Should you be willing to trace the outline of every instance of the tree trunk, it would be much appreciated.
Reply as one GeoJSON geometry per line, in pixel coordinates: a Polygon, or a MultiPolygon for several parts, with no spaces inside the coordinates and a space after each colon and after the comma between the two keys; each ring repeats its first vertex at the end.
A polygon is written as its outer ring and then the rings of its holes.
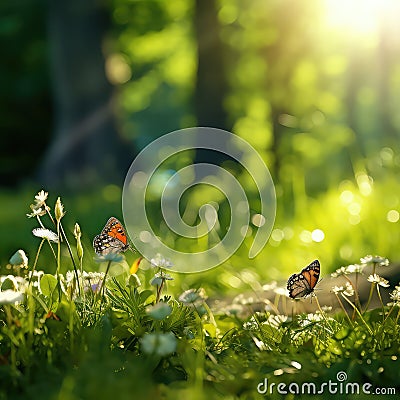
{"type": "MultiPolygon", "coordinates": [[[[196,86],[194,99],[195,101],[195,111],[197,118],[197,125],[201,127],[212,127],[227,130],[231,129],[227,125],[227,114],[223,105],[227,89],[225,65],[226,46],[223,45],[220,36],[220,27],[217,15],[217,9],[215,0],[196,0],[195,7],[195,18],[194,22],[197,41],[197,52],[198,62],[196,86]]],[[[197,149],[195,162],[212,162],[220,165],[227,157],[223,154],[205,150],[197,149]]]]}
{"type": "Polygon", "coordinates": [[[114,125],[112,88],[106,79],[101,48],[102,40],[107,24],[106,12],[100,8],[96,0],[71,0],[67,1],[49,1],[49,12],[50,57],[55,107],[55,116],[53,138],[42,165],[39,176],[41,180],[48,188],[62,185],[71,189],[90,186],[106,182],[117,182],[122,184],[126,171],[129,154],[128,149],[123,147],[114,125]]]}

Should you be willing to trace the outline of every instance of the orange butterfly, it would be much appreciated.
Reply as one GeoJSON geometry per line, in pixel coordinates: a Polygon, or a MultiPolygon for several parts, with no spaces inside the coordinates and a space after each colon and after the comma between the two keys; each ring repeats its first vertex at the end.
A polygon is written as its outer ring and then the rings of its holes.
{"type": "Polygon", "coordinates": [[[128,242],[126,232],[123,226],[119,220],[115,217],[111,217],[107,222],[100,234],[95,237],[93,241],[93,246],[96,254],[100,255],[104,255],[108,254],[112,252],[116,253],[125,252],[130,246],[128,242]]]}
{"type": "Polygon", "coordinates": [[[314,260],[313,262],[306,267],[298,274],[294,274],[288,279],[287,288],[289,291],[289,296],[293,299],[304,297],[309,295],[313,292],[316,285],[318,281],[320,272],[320,264],[318,260],[314,260]]]}

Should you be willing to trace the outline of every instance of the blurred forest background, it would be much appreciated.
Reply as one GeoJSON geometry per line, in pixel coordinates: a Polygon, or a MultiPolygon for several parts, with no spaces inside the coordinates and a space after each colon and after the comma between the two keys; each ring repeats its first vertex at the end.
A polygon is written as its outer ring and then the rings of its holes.
{"type": "MultiPolygon", "coordinates": [[[[68,212],[65,219],[71,231],[76,220],[81,224],[86,242],[86,255],[91,258],[91,240],[111,214],[121,218],[121,191],[126,172],[135,155],[152,140],[173,130],[194,126],[210,126],[229,130],[247,140],[258,150],[270,169],[277,190],[277,220],[268,245],[255,260],[247,260],[247,244],[221,269],[185,279],[190,282],[218,275],[218,281],[210,279],[210,284],[236,288],[273,278],[281,279],[316,258],[320,258],[325,273],[344,264],[357,262],[361,255],[377,253],[399,261],[400,81],[400,3],[395,0],[176,0],[172,1],[98,0],[40,1],[18,0],[0,4],[0,27],[1,58],[0,67],[1,180],[0,201],[0,262],[3,266],[18,248],[24,248],[33,259],[38,242],[30,233],[36,222],[26,218],[33,196],[42,188],[50,192],[50,202],[60,194],[68,212]]],[[[249,191],[250,201],[257,202],[257,193],[249,191]]],[[[199,160],[205,155],[197,154],[193,158],[199,160]]]]}

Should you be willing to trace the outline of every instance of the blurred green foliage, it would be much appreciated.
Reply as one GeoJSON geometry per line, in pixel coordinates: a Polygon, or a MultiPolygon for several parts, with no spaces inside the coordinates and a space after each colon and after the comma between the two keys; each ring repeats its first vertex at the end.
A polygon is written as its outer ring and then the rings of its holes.
{"type": "Polygon", "coordinates": [[[32,176],[40,161],[40,155],[44,152],[50,138],[53,108],[51,93],[50,75],[48,65],[46,30],[45,6],[43,1],[35,1],[23,0],[18,2],[8,3],[1,3],[0,8],[0,43],[1,51],[0,74],[0,128],[2,139],[2,145],[0,151],[0,179],[1,185],[13,185],[32,176]]]}

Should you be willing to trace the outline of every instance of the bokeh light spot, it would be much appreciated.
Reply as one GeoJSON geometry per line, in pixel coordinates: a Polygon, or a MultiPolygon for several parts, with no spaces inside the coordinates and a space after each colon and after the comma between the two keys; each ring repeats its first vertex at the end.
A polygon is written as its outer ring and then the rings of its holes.
{"type": "Polygon", "coordinates": [[[102,195],[105,201],[110,202],[116,202],[120,200],[121,198],[121,189],[120,187],[116,185],[111,184],[106,186],[102,189],[102,195]]]}
{"type": "Polygon", "coordinates": [[[348,210],[351,215],[359,215],[361,210],[361,205],[359,203],[353,202],[355,203],[351,203],[348,207],[348,210]]]}
{"type": "Polygon", "coordinates": [[[400,215],[398,211],[396,210],[389,210],[387,214],[387,220],[390,222],[394,223],[399,221],[400,217],[400,215]]]}
{"type": "Polygon", "coordinates": [[[262,215],[260,214],[256,214],[252,216],[252,222],[256,227],[260,227],[264,225],[266,221],[265,217],[262,215]]]}
{"type": "Polygon", "coordinates": [[[307,230],[303,230],[300,234],[299,237],[302,242],[307,243],[311,243],[313,239],[312,238],[312,234],[311,232],[307,230]]]}
{"type": "Polygon", "coordinates": [[[347,204],[351,203],[352,202],[354,197],[353,193],[349,190],[344,190],[340,195],[340,199],[342,203],[347,204]]]}
{"type": "Polygon", "coordinates": [[[316,229],[312,231],[311,236],[313,241],[316,242],[322,242],[324,240],[325,236],[324,232],[320,229],[316,229]]]}

